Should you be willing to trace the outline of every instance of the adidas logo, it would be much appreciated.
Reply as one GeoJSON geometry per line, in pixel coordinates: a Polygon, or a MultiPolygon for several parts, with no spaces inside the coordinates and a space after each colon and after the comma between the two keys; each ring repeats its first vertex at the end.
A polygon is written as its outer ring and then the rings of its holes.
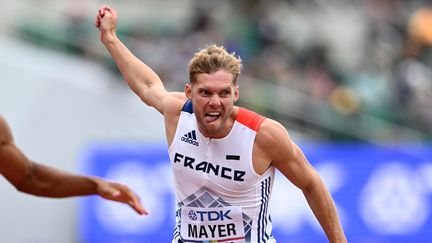
{"type": "Polygon", "coordinates": [[[193,131],[189,132],[182,137],[181,136],[181,141],[183,141],[196,146],[199,146],[199,143],[198,143],[195,130],[191,130],[193,131]]]}

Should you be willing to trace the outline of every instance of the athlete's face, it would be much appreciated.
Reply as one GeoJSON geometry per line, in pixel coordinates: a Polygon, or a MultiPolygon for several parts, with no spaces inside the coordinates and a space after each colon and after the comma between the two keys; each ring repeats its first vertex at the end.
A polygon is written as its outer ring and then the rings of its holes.
{"type": "Polygon", "coordinates": [[[239,95],[238,86],[234,85],[233,80],[233,75],[227,71],[221,70],[211,74],[198,74],[195,83],[191,84],[186,84],[185,91],[187,97],[192,100],[194,112],[196,116],[199,129],[205,137],[220,138],[226,136],[229,132],[234,121],[232,115],[234,104],[237,100],[239,95]]]}

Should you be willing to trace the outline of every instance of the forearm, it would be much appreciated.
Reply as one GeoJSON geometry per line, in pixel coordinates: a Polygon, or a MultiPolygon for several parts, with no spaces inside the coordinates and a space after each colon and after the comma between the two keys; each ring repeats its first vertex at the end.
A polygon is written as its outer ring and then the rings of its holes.
{"type": "Polygon", "coordinates": [[[331,243],[347,242],[342,228],[338,216],[336,207],[330,194],[321,179],[317,179],[315,183],[310,185],[307,189],[303,191],[308,203],[323,229],[327,237],[331,243]]]}
{"type": "Polygon", "coordinates": [[[28,193],[34,195],[46,197],[60,198],[65,197],[80,196],[97,194],[97,179],[91,177],[76,175],[61,171],[45,165],[34,163],[33,164],[32,172],[24,179],[20,185],[17,185],[17,189],[22,192],[28,193]]]}
{"type": "Polygon", "coordinates": [[[102,36],[102,41],[108,51],[114,60],[117,66],[131,89],[146,103],[145,97],[146,91],[151,88],[157,86],[163,86],[162,82],[156,73],[148,66],[131,53],[129,49],[120,41],[115,33],[107,33],[102,36]]]}

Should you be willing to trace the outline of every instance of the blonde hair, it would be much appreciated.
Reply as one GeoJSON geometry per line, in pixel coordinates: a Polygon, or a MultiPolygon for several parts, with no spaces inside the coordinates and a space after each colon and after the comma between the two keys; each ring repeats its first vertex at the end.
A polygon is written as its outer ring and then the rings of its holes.
{"type": "Polygon", "coordinates": [[[241,72],[242,64],[242,60],[237,56],[233,53],[228,53],[226,49],[222,46],[218,46],[213,44],[201,50],[194,54],[193,58],[189,61],[189,78],[191,83],[194,83],[196,80],[196,76],[203,73],[210,74],[216,72],[220,70],[224,70],[232,74],[233,74],[233,84],[236,84],[238,76],[241,72]]]}

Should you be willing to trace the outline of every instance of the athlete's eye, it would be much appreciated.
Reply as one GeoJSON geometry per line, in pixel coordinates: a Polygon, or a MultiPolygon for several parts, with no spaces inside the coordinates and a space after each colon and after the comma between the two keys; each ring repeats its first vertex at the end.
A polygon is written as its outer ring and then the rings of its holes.
{"type": "Polygon", "coordinates": [[[206,90],[199,90],[199,94],[204,97],[208,97],[210,94],[210,92],[206,90]]]}
{"type": "Polygon", "coordinates": [[[220,97],[227,97],[231,94],[231,90],[229,89],[225,89],[227,90],[223,90],[220,95],[222,96],[220,97]]]}

